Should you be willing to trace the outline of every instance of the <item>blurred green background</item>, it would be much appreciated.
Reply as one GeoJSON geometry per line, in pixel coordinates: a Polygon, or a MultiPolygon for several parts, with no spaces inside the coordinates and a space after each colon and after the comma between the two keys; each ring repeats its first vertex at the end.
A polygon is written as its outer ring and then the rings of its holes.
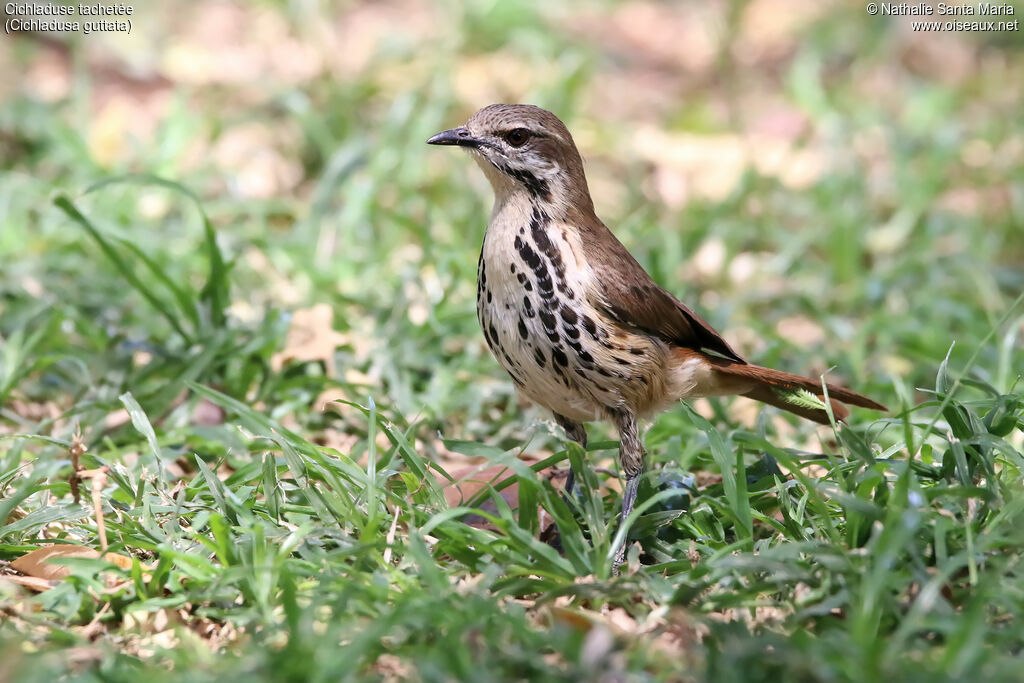
{"type": "MultiPolygon", "coordinates": [[[[835,366],[830,376],[890,405],[890,423],[858,411],[859,435],[889,457],[933,437],[913,435],[936,411],[912,417],[909,408],[933,399],[940,363],[1003,396],[1020,391],[1024,315],[1012,305],[1024,288],[1024,32],[915,32],[912,17],[868,16],[862,3],[771,0],[696,2],[324,2],[135,2],[132,33],[3,35],[0,42],[0,437],[0,496],[10,496],[0,526],[57,503],[68,514],[0,531],[7,560],[50,538],[95,543],[95,523],[69,507],[67,446],[77,429],[98,464],[117,463],[142,479],[161,467],[204,491],[193,457],[259,478],[259,454],[270,448],[237,411],[195,391],[193,381],[360,465],[393,445],[374,427],[378,414],[399,428],[421,457],[449,470],[478,463],[486,445],[543,459],[565,447],[546,415],[520,402],[477,330],[474,303],[476,261],[491,202],[490,189],[470,159],[423,143],[491,102],[530,102],[552,110],[568,124],[584,157],[597,212],[660,284],[700,311],[740,352],[762,364],[815,376],[835,366]],[[125,393],[155,427],[154,447],[125,393]],[[35,488],[17,487],[34,470],[35,488]]],[[[815,451],[837,447],[830,434],[740,399],[696,404],[722,430],[757,430],[778,445],[815,451]]],[[[714,484],[719,469],[690,418],[681,409],[660,417],[646,437],[651,459],[714,484]]],[[[836,662],[799,668],[800,643],[765,669],[809,680],[856,678],[860,658],[880,672],[900,670],[899,652],[835,648],[836,662]]],[[[758,628],[722,635],[733,660],[697,655],[692,674],[751,672],[777,634],[813,629],[811,613],[755,641],[758,628]]],[[[481,638],[514,641],[531,616],[511,616],[485,584],[473,600],[513,621],[481,638]]],[[[48,612],[32,642],[53,644],[53,629],[79,628],[96,614],[48,612]]],[[[977,642],[962,659],[923,658],[941,670],[964,671],[988,655],[977,642]]],[[[359,503],[369,520],[360,542],[382,544],[391,520],[359,503]]],[[[630,644],[613,671],[660,676],[630,644]]],[[[349,674],[396,676],[367,649],[349,674]]],[[[526,675],[518,656],[501,651],[494,677],[526,675]]],[[[850,636],[865,647],[887,629],[883,619],[850,636]]],[[[417,673],[426,680],[462,675],[436,662],[417,673]]],[[[591,453],[591,462],[614,468],[614,447],[591,453]]],[[[389,575],[380,566],[359,569],[360,582],[389,575]]],[[[480,573],[440,563],[453,581],[480,573]]],[[[184,655],[179,663],[213,667],[206,655],[184,655]]],[[[124,629],[120,604],[101,621],[124,629]]],[[[1020,454],[1020,426],[1002,436],[1020,454]]],[[[583,671],[553,665],[538,677],[583,671]]],[[[751,588],[742,605],[768,604],[751,588]]],[[[94,655],[116,674],[123,662],[94,655]]],[[[1003,649],[1019,658],[1020,637],[1003,649]]],[[[257,623],[277,623],[270,606],[257,623]]]]}

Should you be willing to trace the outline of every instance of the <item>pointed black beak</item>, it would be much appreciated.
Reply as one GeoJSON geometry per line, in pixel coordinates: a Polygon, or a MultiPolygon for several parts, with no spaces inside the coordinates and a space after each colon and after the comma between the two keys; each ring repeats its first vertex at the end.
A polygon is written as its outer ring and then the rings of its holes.
{"type": "Polygon", "coordinates": [[[438,145],[450,145],[468,147],[479,147],[480,143],[477,139],[473,138],[468,129],[464,127],[459,127],[454,129],[443,131],[426,140],[427,144],[438,145]]]}

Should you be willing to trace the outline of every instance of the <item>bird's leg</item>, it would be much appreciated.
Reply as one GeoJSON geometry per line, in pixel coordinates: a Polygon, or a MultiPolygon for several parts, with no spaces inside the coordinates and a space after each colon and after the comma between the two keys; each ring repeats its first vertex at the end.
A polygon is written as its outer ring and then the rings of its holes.
{"type": "MultiPolygon", "coordinates": [[[[645,451],[639,437],[639,433],[635,415],[625,409],[619,409],[611,412],[610,417],[615,424],[620,436],[620,451],[619,456],[620,464],[626,475],[625,489],[623,493],[620,525],[624,525],[634,506],[640,479],[644,464],[645,451]]],[[[623,563],[627,544],[625,537],[620,547],[616,551],[612,567],[617,567],[623,563]]]]}
{"type": "Polygon", "coordinates": [[[565,484],[564,495],[567,500],[571,500],[574,494],[575,482],[575,472],[570,463],[570,467],[565,484]]]}
{"type": "MultiPolygon", "coordinates": [[[[584,425],[578,421],[574,421],[559,414],[554,414],[555,421],[563,428],[569,438],[579,444],[585,452],[587,443],[587,434],[584,425]]],[[[570,462],[570,469],[565,486],[565,496],[567,501],[571,501],[574,495],[575,473],[570,462]]]]}

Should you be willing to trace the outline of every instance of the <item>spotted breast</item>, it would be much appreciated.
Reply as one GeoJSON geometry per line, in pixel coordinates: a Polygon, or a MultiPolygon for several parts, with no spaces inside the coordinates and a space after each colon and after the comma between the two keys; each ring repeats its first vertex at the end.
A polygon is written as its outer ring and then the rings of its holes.
{"type": "Polygon", "coordinates": [[[477,314],[488,346],[524,396],[557,414],[580,422],[597,419],[608,411],[625,405],[653,406],[655,398],[656,366],[664,361],[665,351],[645,337],[631,334],[611,325],[587,297],[589,279],[597,276],[588,262],[577,231],[563,228],[546,213],[542,204],[513,198],[498,209],[486,233],[478,266],[477,314]]]}

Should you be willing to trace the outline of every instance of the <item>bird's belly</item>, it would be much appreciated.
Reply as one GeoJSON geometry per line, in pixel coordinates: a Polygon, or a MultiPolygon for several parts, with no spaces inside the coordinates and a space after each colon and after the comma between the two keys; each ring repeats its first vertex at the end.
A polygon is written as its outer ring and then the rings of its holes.
{"type": "Polygon", "coordinates": [[[531,301],[529,293],[498,293],[490,291],[483,293],[479,301],[478,311],[485,338],[494,356],[510,375],[523,396],[553,412],[578,421],[589,421],[599,418],[604,403],[599,388],[587,380],[585,367],[589,354],[582,344],[565,334],[560,325],[545,326],[545,321],[552,322],[557,314],[546,308],[537,308],[543,303],[531,301]],[[574,341],[584,357],[566,342],[574,341]],[[486,301],[489,292],[492,301],[486,301]]]}
{"type": "Polygon", "coordinates": [[[651,341],[616,332],[585,300],[587,269],[560,267],[563,249],[548,249],[546,255],[523,235],[506,250],[488,250],[486,242],[478,274],[478,316],[489,348],[525,397],[557,414],[578,421],[597,420],[610,410],[625,406],[642,413],[653,400],[657,374],[653,365],[660,356],[651,341]]]}

